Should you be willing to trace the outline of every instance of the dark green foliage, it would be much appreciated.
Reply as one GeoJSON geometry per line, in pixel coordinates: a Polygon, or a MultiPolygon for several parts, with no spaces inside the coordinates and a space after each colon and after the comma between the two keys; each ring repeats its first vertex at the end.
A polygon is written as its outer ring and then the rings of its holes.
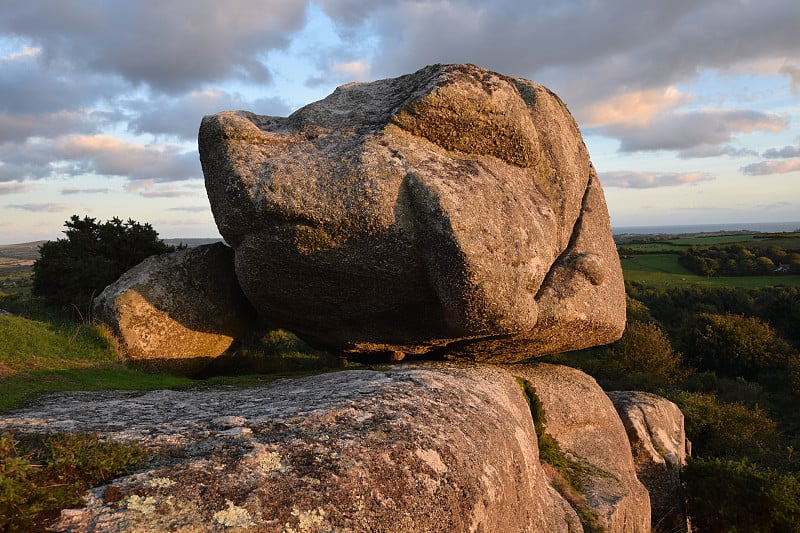
{"type": "Polygon", "coordinates": [[[797,356],[797,352],[784,340],[776,337],[774,330],[765,322],[757,318],[726,314],[700,313],[694,316],[693,325],[685,339],[685,347],[688,363],[700,369],[713,371],[721,376],[753,378],[766,371],[786,370],[790,359],[797,356]]]}
{"type": "Polygon", "coordinates": [[[45,242],[40,248],[40,257],[33,265],[33,294],[41,296],[54,304],[75,306],[79,309],[86,309],[92,298],[126,271],[149,256],[176,250],[159,239],[157,233],[150,224],[142,224],[130,219],[125,222],[116,217],[100,225],[94,218],[73,216],[66,223],[65,238],[45,242]]]}
{"type": "Polygon", "coordinates": [[[81,504],[83,494],[88,489],[123,474],[143,461],[145,453],[135,445],[102,441],[97,435],[84,433],[17,437],[6,432],[0,435],[0,531],[17,531],[44,530],[44,522],[60,509],[81,504]]]}
{"type": "Polygon", "coordinates": [[[718,401],[717,395],[713,393],[693,393],[682,391],[669,398],[678,405],[684,414],[687,437],[693,444],[694,454],[707,457],[739,457],[763,458],[773,452],[779,442],[776,422],[771,419],[764,410],[756,406],[752,408],[740,403],[727,403],[718,401]]]}
{"type": "Polygon", "coordinates": [[[691,459],[683,472],[688,508],[693,524],[698,531],[744,533],[800,533],[800,480],[796,474],[779,472],[771,469],[760,469],[748,462],[723,459],[698,459],[691,459]]]}

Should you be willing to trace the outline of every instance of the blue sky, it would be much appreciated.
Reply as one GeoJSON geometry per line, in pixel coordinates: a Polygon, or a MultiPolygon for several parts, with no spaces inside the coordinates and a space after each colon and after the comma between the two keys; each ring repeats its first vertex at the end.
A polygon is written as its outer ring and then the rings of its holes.
{"type": "Polygon", "coordinates": [[[532,0],[320,0],[316,2],[281,0],[145,0],[127,3],[110,0],[0,0],[0,244],[57,238],[71,213],[105,219],[117,216],[152,223],[162,237],[212,237],[218,235],[206,198],[196,147],[196,132],[203,115],[229,109],[248,109],[257,113],[285,116],[302,105],[325,97],[339,84],[397,76],[433,63],[473,63],[505,74],[533,79],[555,91],[567,104],[579,124],[604,187],[613,226],[800,221],[800,3],[795,0],[561,0],[557,2],[532,0]]]}

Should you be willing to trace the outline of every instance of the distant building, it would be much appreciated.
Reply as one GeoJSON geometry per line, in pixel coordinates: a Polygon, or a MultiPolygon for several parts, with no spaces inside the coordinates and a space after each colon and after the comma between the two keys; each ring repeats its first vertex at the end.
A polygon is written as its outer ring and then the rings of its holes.
{"type": "Polygon", "coordinates": [[[790,265],[788,264],[781,263],[775,270],[775,272],[789,272],[790,270],[790,265]]]}

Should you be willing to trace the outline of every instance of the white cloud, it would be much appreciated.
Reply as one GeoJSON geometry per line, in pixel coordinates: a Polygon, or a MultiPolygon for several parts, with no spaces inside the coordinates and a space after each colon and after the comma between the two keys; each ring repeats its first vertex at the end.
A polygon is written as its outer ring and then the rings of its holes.
{"type": "Polygon", "coordinates": [[[371,66],[368,62],[361,60],[347,62],[334,64],[330,69],[332,73],[339,75],[344,75],[354,81],[364,81],[368,79],[371,71],[371,66]]]}
{"type": "Polygon", "coordinates": [[[61,203],[28,203],[24,204],[7,204],[6,208],[33,212],[64,212],[72,209],[69,205],[61,203]]]}
{"type": "Polygon", "coordinates": [[[664,173],[633,171],[613,171],[609,172],[603,172],[599,174],[600,181],[605,188],[626,188],[641,189],[650,188],[667,187],[691,184],[713,180],[714,177],[706,173],[697,172],[681,173],[664,173]]]}
{"type": "Polygon", "coordinates": [[[637,127],[645,127],[657,116],[666,111],[691,102],[692,96],[684,93],[674,87],[628,92],[611,96],[605,99],[590,104],[581,111],[579,116],[582,125],[586,127],[601,127],[613,124],[637,127]]]}
{"type": "Polygon", "coordinates": [[[789,123],[788,117],[771,113],[747,110],[707,109],[692,111],[679,111],[658,115],[645,125],[635,126],[619,123],[612,124],[596,129],[600,133],[620,139],[620,151],[626,152],[666,150],[678,151],[681,157],[691,157],[695,154],[703,156],[730,153],[732,148],[725,146],[735,139],[738,134],[760,131],[769,132],[779,132],[787,128],[789,123]]]}
{"type": "Polygon", "coordinates": [[[790,159],[786,160],[772,160],[755,163],[745,166],[741,168],[742,173],[747,175],[756,176],[788,173],[793,172],[800,171],[800,159],[790,159]]]}

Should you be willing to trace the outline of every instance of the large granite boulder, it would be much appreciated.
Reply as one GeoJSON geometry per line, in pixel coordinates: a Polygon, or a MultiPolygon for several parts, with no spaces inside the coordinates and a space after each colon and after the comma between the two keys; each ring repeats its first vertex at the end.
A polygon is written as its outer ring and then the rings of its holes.
{"type": "Polygon", "coordinates": [[[109,326],[117,337],[123,356],[146,370],[170,372],[180,374],[193,374],[201,370],[230,347],[234,340],[242,337],[254,323],[255,312],[240,289],[234,271],[232,249],[222,243],[215,243],[148,258],[125,273],[94,299],[93,309],[95,318],[109,326]]]}
{"type": "MultiPolygon", "coordinates": [[[[591,378],[574,369],[544,364],[500,366],[430,362],[387,366],[379,370],[351,370],[276,381],[249,388],[232,387],[150,392],[114,391],[59,393],[40,397],[35,404],[0,417],[0,430],[24,433],[90,431],[115,441],[134,441],[150,451],[150,461],[138,471],[90,491],[82,508],[65,510],[50,530],[66,532],[205,531],[312,532],[316,531],[433,532],[642,532],[651,530],[648,493],[638,481],[625,429],[611,402],[591,378]],[[535,417],[571,461],[576,464],[579,487],[565,488],[539,454],[535,417]],[[535,414],[526,401],[534,395],[539,406],[535,414]],[[568,493],[578,489],[580,498],[568,493]]],[[[647,415],[646,433],[668,437],[653,440],[657,455],[680,449],[674,443],[675,418],[647,415]]]]}
{"type": "Polygon", "coordinates": [[[680,473],[689,453],[690,445],[685,433],[683,415],[678,406],[663,397],[639,391],[611,391],[608,395],[618,412],[628,434],[638,477],[650,492],[653,529],[661,531],[686,532],[691,530],[686,513],[685,500],[681,484],[680,473]]]}
{"type": "Polygon", "coordinates": [[[319,345],[345,352],[383,352],[419,354],[435,351],[477,359],[512,362],[540,354],[609,343],[621,336],[625,319],[624,287],[602,191],[576,123],[560,99],[543,86],[524,79],[507,77],[470,65],[433,65],[399,78],[342,86],[324,100],[307,105],[285,119],[239,111],[204,117],[199,131],[199,150],[209,198],[219,230],[236,252],[236,273],[247,296],[263,315],[319,345]]]}

